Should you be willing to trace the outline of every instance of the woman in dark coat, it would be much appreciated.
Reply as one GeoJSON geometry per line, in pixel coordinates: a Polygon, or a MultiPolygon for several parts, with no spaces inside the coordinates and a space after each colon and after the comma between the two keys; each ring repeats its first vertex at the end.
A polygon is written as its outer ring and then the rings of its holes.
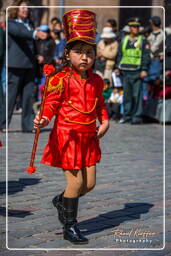
{"type": "MultiPolygon", "coordinates": [[[[7,41],[8,49],[8,126],[11,120],[14,109],[16,102],[17,95],[21,92],[22,115],[22,119],[21,124],[23,132],[33,132],[33,125],[34,113],[32,108],[33,104],[34,92],[35,66],[36,62],[35,39],[38,38],[42,38],[41,32],[33,29],[33,26],[29,18],[29,7],[28,9],[29,2],[26,0],[19,0],[15,2],[15,6],[22,6],[18,8],[13,8],[9,9],[9,17],[7,26],[8,36],[8,43],[7,41]]],[[[0,129],[4,132],[6,125],[5,104],[4,109],[0,125],[0,129]]]]}

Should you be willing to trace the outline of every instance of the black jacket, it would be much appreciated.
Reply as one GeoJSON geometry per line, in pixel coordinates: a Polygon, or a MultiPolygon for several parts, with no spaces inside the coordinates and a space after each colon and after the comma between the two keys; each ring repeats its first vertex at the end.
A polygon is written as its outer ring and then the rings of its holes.
{"type": "Polygon", "coordinates": [[[36,59],[35,55],[36,53],[35,43],[33,38],[33,34],[34,30],[30,30],[22,23],[17,22],[13,19],[9,19],[8,22],[8,67],[15,68],[33,68],[35,67],[36,59]]]}
{"type": "Polygon", "coordinates": [[[44,40],[40,40],[40,39],[36,41],[37,56],[38,55],[40,55],[44,57],[44,63],[42,64],[52,64],[54,59],[55,49],[56,45],[54,40],[50,37],[48,37],[48,38],[44,40]]]}
{"type": "Polygon", "coordinates": [[[5,60],[5,33],[1,27],[0,28],[0,68],[2,66],[5,60]]]}
{"type": "Polygon", "coordinates": [[[166,53],[165,58],[166,56],[165,62],[166,60],[165,65],[165,69],[167,70],[171,70],[171,34],[167,36],[166,39],[166,53]]]}

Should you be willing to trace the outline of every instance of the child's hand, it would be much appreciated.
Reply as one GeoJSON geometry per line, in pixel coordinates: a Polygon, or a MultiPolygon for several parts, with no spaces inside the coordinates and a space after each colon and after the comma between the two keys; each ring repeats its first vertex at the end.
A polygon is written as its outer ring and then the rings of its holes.
{"type": "Polygon", "coordinates": [[[98,139],[104,136],[107,131],[109,127],[109,121],[108,120],[104,120],[101,125],[97,128],[97,137],[98,139]]]}
{"type": "Polygon", "coordinates": [[[42,128],[48,125],[49,121],[47,117],[43,116],[40,120],[39,114],[37,114],[34,120],[34,128],[37,129],[38,128],[42,128]]]}

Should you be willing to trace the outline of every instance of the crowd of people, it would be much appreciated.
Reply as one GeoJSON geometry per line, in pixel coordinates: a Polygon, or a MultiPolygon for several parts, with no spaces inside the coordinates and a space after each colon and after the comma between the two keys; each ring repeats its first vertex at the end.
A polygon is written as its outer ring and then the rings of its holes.
{"type": "MultiPolygon", "coordinates": [[[[138,17],[130,18],[124,28],[119,31],[116,20],[112,18],[107,20],[101,34],[97,32],[96,41],[97,45],[96,56],[96,61],[94,67],[94,72],[100,75],[104,80],[104,87],[103,96],[107,105],[108,113],[110,119],[120,123],[142,124],[144,120],[144,110],[151,99],[163,99],[163,76],[164,50],[165,52],[166,84],[165,94],[167,99],[171,99],[171,28],[168,27],[165,31],[163,31],[160,17],[154,16],[150,18],[148,27],[143,27],[141,21],[138,17]],[[166,50],[163,46],[164,32],[166,36],[166,50]]],[[[40,106],[45,78],[42,71],[44,64],[53,64],[57,70],[62,66],[63,54],[66,42],[61,20],[56,17],[52,18],[49,24],[45,24],[35,28],[30,16],[27,0],[18,0],[15,5],[23,6],[19,8],[13,8],[9,10],[8,27],[8,86],[6,86],[5,64],[5,24],[0,24],[0,125],[0,130],[4,132],[6,128],[5,101],[5,96],[8,88],[8,124],[10,124],[13,112],[16,111],[21,112],[22,118],[22,132],[34,132],[33,125],[33,119],[40,106]]]]}

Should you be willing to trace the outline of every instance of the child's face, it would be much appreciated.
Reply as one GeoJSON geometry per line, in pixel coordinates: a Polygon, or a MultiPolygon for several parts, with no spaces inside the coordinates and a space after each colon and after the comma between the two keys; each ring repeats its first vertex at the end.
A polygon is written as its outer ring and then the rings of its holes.
{"type": "Polygon", "coordinates": [[[104,84],[103,90],[105,91],[109,89],[109,85],[108,84],[104,84]]]}
{"type": "Polygon", "coordinates": [[[90,45],[85,43],[79,42],[81,43],[76,43],[73,47],[69,52],[68,54],[68,58],[73,66],[75,67],[77,71],[81,73],[91,68],[94,63],[95,59],[95,52],[93,46],[90,45]]]}

